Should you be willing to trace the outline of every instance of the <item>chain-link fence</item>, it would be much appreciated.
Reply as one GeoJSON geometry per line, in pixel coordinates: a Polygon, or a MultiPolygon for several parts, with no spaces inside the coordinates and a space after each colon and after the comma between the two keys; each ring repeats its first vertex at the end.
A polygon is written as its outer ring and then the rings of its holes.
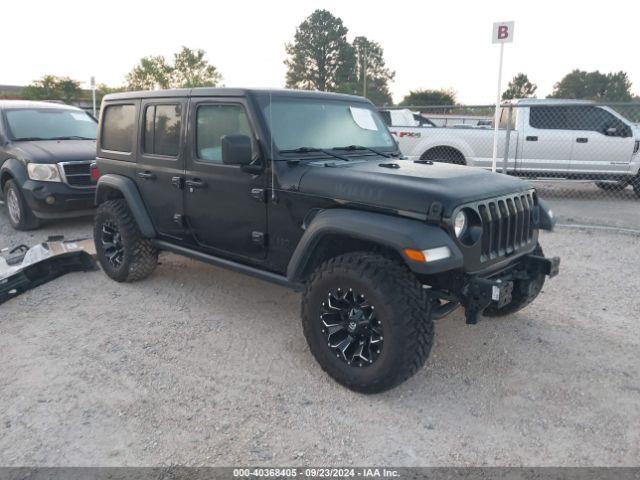
{"type": "Polygon", "coordinates": [[[497,114],[493,105],[396,107],[380,110],[404,153],[411,159],[425,159],[485,168],[529,179],[533,182],[540,196],[550,202],[560,221],[593,225],[608,225],[640,229],[640,119],[640,102],[603,104],[576,100],[531,100],[505,101],[497,114]],[[494,118],[498,118],[498,130],[494,129],[494,118]]]}

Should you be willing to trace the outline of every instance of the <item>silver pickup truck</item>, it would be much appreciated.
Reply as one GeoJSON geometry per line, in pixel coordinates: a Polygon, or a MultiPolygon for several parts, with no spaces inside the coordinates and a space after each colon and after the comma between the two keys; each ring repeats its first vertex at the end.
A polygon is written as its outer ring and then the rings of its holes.
{"type": "MultiPolygon", "coordinates": [[[[541,178],[593,180],[603,189],[619,189],[631,184],[640,197],[640,128],[608,106],[601,106],[589,101],[547,100],[526,99],[504,103],[501,109],[498,139],[498,170],[505,166],[509,173],[530,178],[541,178]],[[504,162],[504,156],[508,129],[509,139],[508,159],[504,162]]],[[[492,128],[458,126],[450,128],[419,126],[411,121],[401,122],[403,118],[409,119],[408,115],[390,115],[389,129],[398,142],[402,153],[413,160],[421,159],[491,168],[494,132],[492,128]]]]}

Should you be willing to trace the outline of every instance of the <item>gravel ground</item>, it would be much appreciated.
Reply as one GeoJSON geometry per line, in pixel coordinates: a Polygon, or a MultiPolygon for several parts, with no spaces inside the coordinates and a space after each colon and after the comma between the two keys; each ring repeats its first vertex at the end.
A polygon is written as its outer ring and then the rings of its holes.
{"type": "MultiPolygon", "coordinates": [[[[466,326],[460,311],[437,323],[435,345],[425,368],[402,386],[384,394],[366,396],[350,392],[330,380],[313,360],[301,332],[298,295],[280,287],[169,254],[161,256],[162,264],[148,280],[133,284],[116,284],[100,272],[69,274],[3,304],[0,313],[0,465],[104,465],[368,465],[421,466],[432,465],[637,465],[640,453],[640,343],[637,235],[602,231],[563,229],[541,236],[546,253],[562,256],[561,275],[548,282],[536,303],[519,313],[503,319],[483,319],[477,326],[466,326]]],[[[35,243],[60,232],[71,238],[90,235],[90,220],[78,220],[55,224],[28,235],[11,231],[3,209],[0,213],[0,244],[35,243]]]]}

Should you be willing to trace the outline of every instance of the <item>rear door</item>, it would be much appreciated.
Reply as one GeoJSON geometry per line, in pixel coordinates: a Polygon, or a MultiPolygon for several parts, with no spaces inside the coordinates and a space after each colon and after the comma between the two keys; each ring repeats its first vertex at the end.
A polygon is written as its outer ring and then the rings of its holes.
{"type": "Polygon", "coordinates": [[[185,172],[185,130],[187,107],[187,99],[168,98],[166,99],[143,100],[141,110],[139,155],[136,170],[136,181],[157,231],[162,235],[179,239],[183,237],[184,231],[182,219],[183,211],[183,192],[182,188],[185,172]]]}
{"type": "Polygon", "coordinates": [[[192,98],[190,108],[189,133],[189,151],[185,189],[185,212],[189,228],[199,246],[216,254],[253,259],[262,259],[266,257],[267,210],[265,200],[267,181],[265,173],[253,174],[243,171],[239,165],[226,165],[222,163],[221,138],[226,135],[241,134],[250,136],[253,143],[254,159],[258,157],[259,151],[254,128],[255,123],[244,98],[192,98]]]}
{"type": "Polygon", "coordinates": [[[574,173],[589,174],[623,173],[628,172],[633,153],[635,141],[630,127],[612,113],[600,107],[594,106],[577,106],[570,109],[569,121],[573,131],[574,142],[571,167],[574,173]]]}
{"type": "Polygon", "coordinates": [[[566,173],[571,171],[572,151],[575,141],[574,132],[568,129],[568,107],[564,106],[533,106],[518,113],[525,116],[523,123],[524,127],[523,131],[519,137],[522,144],[522,155],[517,164],[518,171],[527,172],[549,172],[551,176],[554,172],[566,173]]]}

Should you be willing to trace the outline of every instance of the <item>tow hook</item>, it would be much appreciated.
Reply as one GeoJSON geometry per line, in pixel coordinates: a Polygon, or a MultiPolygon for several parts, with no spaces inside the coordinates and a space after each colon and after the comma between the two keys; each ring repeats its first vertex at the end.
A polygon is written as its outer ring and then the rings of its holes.
{"type": "Polygon", "coordinates": [[[547,258],[540,256],[532,255],[528,255],[526,258],[529,263],[543,273],[551,278],[555,276],[559,273],[560,258],[558,257],[547,258]]]}
{"type": "Polygon", "coordinates": [[[463,294],[463,304],[465,308],[465,318],[467,324],[476,324],[479,316],[491,302],[496,302],[499,308],[511,302],[513,290],[513,281],[492,280],[481,278],[473,278],[467,285],[463,294]]]}

